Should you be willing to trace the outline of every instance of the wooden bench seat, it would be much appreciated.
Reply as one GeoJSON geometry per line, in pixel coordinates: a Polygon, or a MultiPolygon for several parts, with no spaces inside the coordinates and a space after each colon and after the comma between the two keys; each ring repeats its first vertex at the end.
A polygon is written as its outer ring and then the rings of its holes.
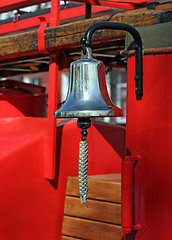
{"type": "Polygon", "coordinates": [[[62,240],[82,239],[89,240],[123,240],[123,235],[121,225],[121,191],[120,174],[109,174],[107,175],[89,176],[88,183],[88,198],[86,204],[82,204],[80,203],[78,187],[78,177],[68,177],[66,193],[63,224],[62,231],[62,240]]]}

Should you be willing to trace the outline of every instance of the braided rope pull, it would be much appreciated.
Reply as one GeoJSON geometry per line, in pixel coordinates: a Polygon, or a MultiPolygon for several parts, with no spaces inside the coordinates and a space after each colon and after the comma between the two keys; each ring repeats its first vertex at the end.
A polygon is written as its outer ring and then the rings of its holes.
{"type": "Polygon", "coordinates": [[[77,125],[80,129],[81,127],[81,140],[79,144],[79,155],[78,172],[79,190],[80,197],[81,203],[86,203],[88,192],[87,174],[88,164],[88,149],[87,134],[88,136],[87,129],[91,126],[91,122],[90,118],[78,118],[77,125]]]}
{"type": "Polygon", "coordinates": [[[88,162],[88,141],[87,143],[86,139],[82,139],[79,144],[79,161],[78,166],[79,164],[78,172],[79,190],[80,197],[81,203],[86,203],[88,190],[87,176],[88,162]]]}

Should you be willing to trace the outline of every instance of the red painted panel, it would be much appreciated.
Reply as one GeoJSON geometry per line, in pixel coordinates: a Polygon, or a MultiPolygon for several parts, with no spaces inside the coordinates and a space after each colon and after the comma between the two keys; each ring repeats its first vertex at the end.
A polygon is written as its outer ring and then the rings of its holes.
{"type": "MultiPolygon", "coordinates": [[[[57,148],[56,171],[56,179],[47,181],[44,177],[44,169],[45,153],[47,146],[46,142],[47,134],[47,118],[18,118],[12,118],[0,119],[0,127],[1,131],[0,138],[0,227],[0,239],[7,240],[15,239],[20,240],[39,240],[59,240],[61,236],[61,230],[63,214],[65,190],[66,188],[67,176],[76,176],[78,165],[78,152],[80,137],[80,130],[77,126],[76,121],[63,120],[57,122],[57,148]]],[[[120,168],[121,158],[124,154],[124,129],[118,127],[114,125],[95,121],[88,131],[89,151],[89,174],[120,173],[120,168]]]]}
{"type": "MultiPolygon", "coordinates": [[[[133,79],[134,75],[134,58],[129,59],[128,64],[128,85],[127,108],[126,144],[126,146],[132,155],[139,154],[141,159],[135,168],[135,217],[134,224],[142,223],[148,228],[141,236],[141,240],[154,240],[171,239],[171,234],[170,227],[172,223],[172,204],[171,206],[172,198],[171,190],[172,185],[171,170],[172,165],[171,160],[172,150],[171,146],[172,132],[172,120],[171,107],[172,103],[171,80],[171,73],[172,55],[166,55],[144,56],[143,67],[144,76],[143,77],[143,100],[138,102],[135,100],[134,91],[134,83],[133,79]]],[[[137,234],[135,239],[138,239],[137,234]]]]}
{"type": "Polygon", "coordinates": [[[47,94],[44,94],[45,90],[45,88],[43,87],[16,81],[12,80],[8,80],[4,81],[1,81],[0,86],[0,118],[18,117],[23,116],[42,117],[46,117],[47,113],[47,98],[48,98],[47,94]]]}
{"type": "Polygon", "coordinates": [[[171,93],[172,87],[172,53],[171,55],[167,55],[166,62],[166,83],[167,81],[166,88],[166,93],[165,91],[166,97],[166,101],[165,122],[165,132],[164,136],[165,140],[165,148],[164,157],[166,160],[164,164],[164,174],[165,178],[164,181],[165,183],[164,194],[163,196],[165,200],[164,211],[164,230],[163,228],[164,234],[164,239],[169,239],[171,238],[170,231],[170,226],[172,226],[172,204],[171,206],[172,200],[172,191],[169,189],[172,189],[172,175],[170,170],[172,169],[172,163],[171,159],[172,153],[172,91],[171,93]]]}
{"type": "Polygon", "coordinates": [[[0,114],[0,118],[15,117],[25,116],[40,117],[46,117],[47,115],[47,95],[45,94],[25,94],[21,95],[18,95],[0,96],[0,110],[1,108],[0,114]]]}

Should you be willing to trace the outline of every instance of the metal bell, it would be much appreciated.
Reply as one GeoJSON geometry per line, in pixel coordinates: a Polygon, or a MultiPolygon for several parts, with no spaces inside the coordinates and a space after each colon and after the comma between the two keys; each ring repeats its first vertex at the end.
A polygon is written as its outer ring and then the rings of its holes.
{"type": "Polygon", "coordinates": [[[85,47],[86,52],[82,52],[81,59],[71,63],[70,70],[70,84],[68,92],[67,98],[64,104],[59,110],[55,111],[54,117],[59,118],[69,118],[102,117],[120,117],[123,115],[123,111],[119,108],[114,105],[110,99],[107,90],[105,78],[105,70],[103,62],[93,59],[92,54],[91,48],[85,47]]]}

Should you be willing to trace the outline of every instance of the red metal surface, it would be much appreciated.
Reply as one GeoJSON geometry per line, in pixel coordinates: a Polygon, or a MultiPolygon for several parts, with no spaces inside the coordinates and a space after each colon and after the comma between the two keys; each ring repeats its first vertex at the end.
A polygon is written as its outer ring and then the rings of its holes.
{"type": "MultiPolygon", "coordinates": [[[[54,117],[54,113],[57,107],[58,100],[58,82],[59,62],[59,50],[58,50],[54,53],[50,54],[49,78],[48,101],[48,111],[47,132],[47,146],[46,150],[45,169],[45,178],[52,179],[56,178],[55,177],[55,172],[56,152],[56,120],[54,117]]],[[[51,12],[50,23],[50,27],[54,27],[55,26],[60,25],[60,1],[55,0],[51,0],[51,12]]]]}
{"type": "Polygon", "coordinates": [[[122,179],[121,186],[122,190],[121,191],[121,203],[122,201],[121,210],[121,223],[123,230],[124,233],[130,233],[133,229],[133,170],[134,162],[130,156],[126,156],[123,160],[121,164],[121,181],[122,179]]]}
{"type": "MultiPolygon", "coordinates": [[[[148,1],[140,0],[129,0],[131,1],[125,0],[113,0],[109,1],[103,0],[98,0],[94,1],[90,0],[74,0],[72,1],[86,3],[90,4],[99,5],[105,6],[122,8],[127,9],[131,9],[132,5],[134,4],[138,4],[147,2],[148,1]]],[[[8,0],[4,1],[1,1],[0,4],[0,13],[17,9],[41,3],[51,1],[49,0],[8,0]]]]}
{"type": "Polygon", "coordinates": [[[51,0],[51,14],[50,23],[50,27],[52,27],[60,25],[60,1],[58,0],[51,0]]]}
{"type": "Polygon", "coordinates": [[[50,0],[8,0],[4,1],[0,1],[0,13],[1,13],[14,10],[17,9],[22,8],[33,5],[39,4],[44,2],[48,2],[50,0]]]}
{"type": "Polygon", "coordinates": [[[9,90],[5,93],[11,95],[12,93],[12,91],[17,90],[17,89],[21,91],[21,93],[25,91],[25,93],[27,92],[31,94],[38,93],[45,93],[46,88],[38,85],[30,84],[24,82],[13,80],[4,80],[2,81],[1,79],[0,84],[0,93],[4,93],[5,89],[9,90]]]}
{"type": "Polygon", "coordinates": [[[38,48],[39,52],[43,53],[47,53],[46,49],[45,48],[45,36],[44,36],[46,25],[47,27],[47,22],[45,18],[43,17],[39,17],[40,23],[40,25],[37,32],[38,36],[38,48]]]}
{"type": "Polygon", "coordinates": [[[45,90],[45,88],[43,87],[16,81],[12,80],[8,80],[4,81],[0,81],[0,118],[15,117],[25,116],[46,117],[47,115],[47,94],[44,94],[45,90]]]}
{"type": "MultiPolygon", "coordinates": [[[[15,239],[20,240],[41,239],[60,240],[66,183],[68,175],[77,175],[78,153],[78,143],[80,139],[80,131],[77,127],[75,121],[70,121],[64,125],[64,121],[58,121],[58,128],[56,129],[57,122],[53,116],[57,106],[58,72],[58,64],[59,52],[51,54],[49,89],[48,112],[48,119],[24,118],[25,113],[14,103],[14,96],[8,95],[8,99],[1,99],[0,103],[1,107],[0,124],[1,133],[0,138],[0,189],[1,193],[0,200],[0,239],[7,240],[15,239]],[[53,179],[48,181],[43,177],[53,179]]],[[[132,56],[128,61],[128,79],[127,112],[126,151],[127,155],[140,155],[139,165],[134,167],[134,180],[133,176],[133,162],[126,157],[122,163],[122,224],[127,240],[154,240],[171,239],[172,211],[172,194],[170,190],[172,186],[171,170],[172,166],[171,158],[172,154],[171,142],[172,134],[172,110],[171,104],[172,96],[171,92],[172,84],[171,78],[172,74],[172,54],[163,55],[145,56],[143,64],[144,75],[143,84],[143,100],[139,102],[135,100],[133,76],[134,78],[134,60],[132,56]]],[[[114,126],[95,122],[89,130],[89,174],[119,173],[121,158],[124,154],[124,131],[114,126]]],[[[50,26],[55,26],[59,24],[59,1],[54,0],[50,20],[50,26]]],[[[23,98],[15,97],[19,105],[26,110],[26,106],[32,107],[36,102],[29,103],[26,94],[23,98]]],[[[28,1],[18,0],[12,2],[21,7],[22,4],[28,4],[28,1]]],[[[39,102],[34,113],[43,112],[39,102]]],[[[8,8],[9,0],[4,6],[0,3],[3,11],[8,8]]],[[[115,6],[123,6],[114,1],[109,3],[115,6]]],[[[95,4],[103,4],[107,2],[100,1],[95,4]]]]}
{"type": "Polygon", "coordinates": [[[52,179],[55,177],[55,168],[56,148],[56,120],[54,117],[54,113],[57,108],[58,90],[58,67],[59,69],[58,62],[58,57],[59,51],[57,51],[56,54],[51,54],[50,57],[50,61],[52,61],[49,67],[49,80],[48,107],[48,111],[47,134],[48,132],[47,141],[47,146],[49,146],[45,149],[47,150],[45,164],[45,178],[52,179]]]}
{"type": "Polygon", "coordinates": [[[16,94],[16,92],[10,95],[0,95],[0,110],[1,108],[0,114],[0,118],[13,117],[23,116],[42,117],[46,117],[47,115],[47,94],[16,94]]]}
{"type": "MultiPolygon", "coordinates": [[[[0,34],[2,34],[10,32],[17,31],[41,25],[40,24],[40,20],[38,15],[37,17],[34,17],[28,18],[24,20],[20,20],[13,22],[0,25],[0,34]]],[[[70,9],[61,10],[60,13],[60,19],[61,21],[67,19],[73,18],[85,15],[85,6],[83,5],[84,6],[80,6],[70,9]]],[[[110,8],[96,6],[92,6],[92,8],[91,12],[94,13],[105,11],[109,9],[110,8]]],[[[50,14],[44,14],[39,16],[41,17],[41,18],[45,18],[46,22],[49,23],[50,21],[50,14]]]]}
{"type": "MultiPolygon", "coordinates": [[[[44,178],[44,171],[45,151],[48,146],[46,141],[47,135],[47,118],[26,118],[18,117],[12,118],[0,119],[0,127],[1,131],[0,144],[0,202],[0,239],[7,240],[15,239],[20,240],[35,240],[39,239],[44,240],[54,240],[61,239],[61,230],[64,207],[64,200],[67,180],[67,176],[77,176],[79,143],[80,139],[80,130],[77,126],[76,121],[58,121],[57,136],[56,179],[49,181],[44,178]]],[[[98,122],[94,122],[88,131],[89,153],[89,160],[88,175],[112,173],[120,173],[121,156],[124,156],[124,130],[111,124],[98,122]]]]}
{"type": "Polygon", "coordinates": [[[94,5],[105,6],[115,8],[126,9],[130,10],[135,9],[135,7],[132,2],[130,3],[126,2],[128,3],[126,3],[122,1],[105,1],[99,0],[101,1],[87,0],[77,0],[77,2],[78,2],[94,5]]]}
{"type": "Polygon", "coordinates": [[[171,189],[172,185],[171,171],[172,167],[172,163],[171,159],[172,153],[171,143],[172,135],[172,107],[171,103],[172,97],[172,83],[171,79],[172,73],[172,55],[170,54],[165,55],[144,56],[143,67],[144,74],[143,79],[143,100],[138,102],[135,100],[134,93],[134,84],[132,80],[134,75],[134,56],[128,60],[128,81],[127,86],[128,90],[127,95],[127,115],[126,138],[126,143],[127,151],[132,155],[139,154],[141,157],[139,163],[139,167],[135,167],[134,171],[135,175],[134,181],[135,183],[134,187],[135,191],[134,199],[135,205],[133,223],[145,225],[145,229],[138,238],[139,231],[135,237],[128,236],[128,239],[133,239],[154,240],[171,239],[172,211],[172,193],[171,189]]]}
{"type": "MultiPolygon", "coordinates": [[[[0,34],[4,34],[10,32],[17,31],[38,26],[40,25],[40,21],[39,17],[31,17],[33,18],[28,18],[24,20],[19,20],[15,22],[8,23],[1,25],[0,26],[0,34]]],[[[50,14],[43,14],[45,15],[41,15],[41,17],[46,19],[47,22],[49,22],[50,16],[50,14]]]]}
{"type": "MultiPolygon", "coordinates": [[[[63,20],[77,17],[85,15],[86,7],[85,5],[81,5],[83,6],[78,6],[71,9],[71,8],[63,10],[60,11],[60,20],[63,20]]],[[[95,5],[92,5],[91,7],[91,11],[92,15],[94,13],[101,12],[109,10],[109,8],[107,7],[102,7],[104,6],[100,7],[95,5]]]]}

